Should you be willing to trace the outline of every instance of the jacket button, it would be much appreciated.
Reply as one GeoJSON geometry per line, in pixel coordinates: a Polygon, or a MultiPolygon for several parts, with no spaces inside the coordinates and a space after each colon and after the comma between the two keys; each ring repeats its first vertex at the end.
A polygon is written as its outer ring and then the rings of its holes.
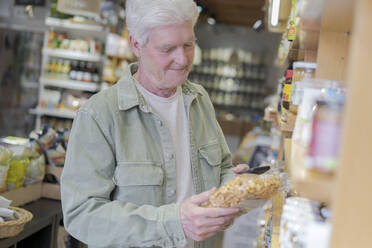
{"type": "Polygon", "coordinates": [[[158,120],[158,122],[159,126],[163,126],[163,124],[161,120],[158,120]]]}
{"type": "Polygon", "coordinates": [[[171,152],[171,154],[167,154],[167,159],[170,160],[174,158],[174,156],[171,152]]]}
{"type": "Polygon", "coordinates": [[[167,194],[169,197],[175,195],[176,191],[177,190],[172,189],[174,190],[169,190],[167,193],[167,194]]]}

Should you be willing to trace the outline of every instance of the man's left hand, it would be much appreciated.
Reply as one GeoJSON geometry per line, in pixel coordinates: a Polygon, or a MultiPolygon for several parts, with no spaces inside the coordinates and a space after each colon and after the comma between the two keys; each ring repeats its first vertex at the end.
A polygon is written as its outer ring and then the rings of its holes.
{"type": "Polygon", "coordinates": [[[251,168],[246,164],[240,164],[238,165],[232,169],[235,174],[241,174],[246,172],[251,168]]]}

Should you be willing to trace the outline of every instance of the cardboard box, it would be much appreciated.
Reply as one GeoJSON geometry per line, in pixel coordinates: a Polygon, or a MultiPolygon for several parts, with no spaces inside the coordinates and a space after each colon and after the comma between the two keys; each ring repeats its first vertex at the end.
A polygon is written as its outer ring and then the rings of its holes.
{"type": "Polygon", "coordinates": [[[40,182],[38,183],[37,183],[22,187],[18,189],[1,193],[0,195],[10,200],[12,200],[11,206],[22,206],[30,202],[35,201],[41,198],[42,187],[42,183],[40,182]]]}
{"type": "MultiPolygon", "coordinates": [[[[60,184],[55,184],[39,182],[37,183],[26,186],[24,186],[18,189],[1,193],[0,195],[12,201],[11,206],[22,206],[30,202],[38,200],[42,197],[59,200],[61,199],[60,188],[60,184]]],[[[50,166],[46,166],[46,173],[53,174],[59,181],[61,176],[63,167],[50,166]]]]}
{"type": "MultiPolygon", "coordinates": [[[[43,182],[42,187],[41,193],[42,197],[43,197],[51,199],[59,200],[61,199],[60,184],[44,183],[43,182]]],[[[62,173],[63,167],[51,166],[47,165],[49,166],[46,166],[46,174],[51,174],[55,176],[58,180],[60,182],[61,175],[62,173]]]]}
{"type": "Polygon", "coordinates": [[[42,197],[51,199],[60,200],[61,200],[61,196],[60,185],[58,184],[44,183],[42,184],[41,195],[42,197]]]}

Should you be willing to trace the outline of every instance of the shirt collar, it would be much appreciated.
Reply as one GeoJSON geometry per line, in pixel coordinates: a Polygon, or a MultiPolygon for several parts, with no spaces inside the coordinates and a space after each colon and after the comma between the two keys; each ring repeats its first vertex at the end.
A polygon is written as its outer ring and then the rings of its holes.
{"type": "MultiPolygon", "coordinates": [[[[136,106],[139,105],[143,111],[148,112],[150,107],[146,102],[143,96],[138,90],[135,85],[135,80],[133,77],[134,72],[137,71],[138,63],[131,63],[127,68],[124,73],[123,77],[118,81],[117,96],[118,94],[118,106],[119,110],[127,110],[136,106]]],[[[196,95],[198,94],[203,95],[203,93],[199,90],[187,80],[182,86],[182,93],[185,95],[196,95]]]]}

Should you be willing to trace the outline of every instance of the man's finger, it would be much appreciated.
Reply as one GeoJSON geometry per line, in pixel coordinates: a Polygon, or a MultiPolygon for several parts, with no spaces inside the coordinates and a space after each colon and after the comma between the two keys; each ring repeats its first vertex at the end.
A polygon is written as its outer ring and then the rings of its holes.
{"type": "Polygon", "coordinates": [[[236,215],[227,215],[229,216],[225,216],[214,218],[205,218],[205,220],[203,224],[206,226],[223,226],[227,224],[225,223],[229,223],[231,222],[235,219],[236,215]]]}
{"type": "Polygon", "coordinates": [[[230,216],[230,215],[234,216],[238,214],[239,212],[239,208],[200,208],[200,215],[205,215],[203,216],[214,218],[226,216],[230,216]]]}
{"type": "Polygon", "coordinates": [[[199,205],[209,200],[209,198],[216,190],[216,189],[214,186],[213,188],[207,191],[201,193],[197,195],[195,195],[190,198],[192,203],[199,205]]]}
{"type": "Polygon", "coordinates": [[[239,174],[243,173],[249,170],[250,167],[246,164],[240,164],[238,165],[232,169],[234,173],[239,174]]]}

